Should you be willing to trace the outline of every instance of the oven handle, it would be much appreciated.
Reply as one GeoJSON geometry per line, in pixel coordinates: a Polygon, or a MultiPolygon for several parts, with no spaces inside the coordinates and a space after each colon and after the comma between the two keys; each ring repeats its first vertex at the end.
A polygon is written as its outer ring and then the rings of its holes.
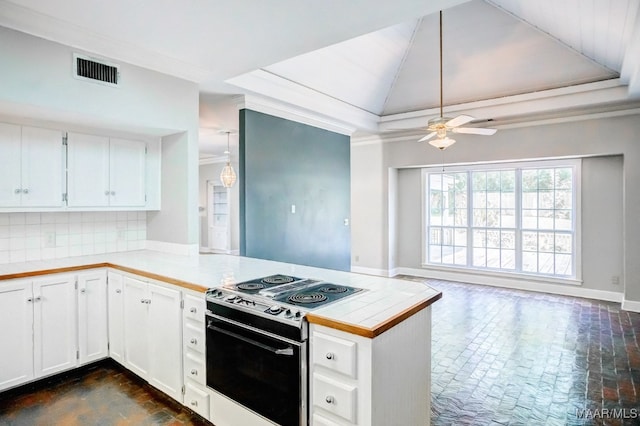
{"type": "Polygon", "coordinates": [[[210,324],[206,327],[215,331],[222,333],[234,338],[238,339],[255,346],[273,353],[277,355],[291,356],[295,355],[292,346],[282,349],[278,349],[238,334],[210,324]]]}

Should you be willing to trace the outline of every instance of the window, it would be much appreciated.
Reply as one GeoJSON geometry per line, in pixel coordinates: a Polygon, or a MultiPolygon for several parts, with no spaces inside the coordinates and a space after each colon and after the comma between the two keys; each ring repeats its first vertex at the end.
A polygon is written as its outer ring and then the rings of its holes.
{"type": "Polygon", "coordinates": [[[579,160],[518,163],[453,168],[445,172],[434,169],[424,169],[426,211],[425,220],[426,229],[425,262],[430,265],[449,266],[551,276],[561,278],[576,278],[576,222],[579,167],[579,160]]]}

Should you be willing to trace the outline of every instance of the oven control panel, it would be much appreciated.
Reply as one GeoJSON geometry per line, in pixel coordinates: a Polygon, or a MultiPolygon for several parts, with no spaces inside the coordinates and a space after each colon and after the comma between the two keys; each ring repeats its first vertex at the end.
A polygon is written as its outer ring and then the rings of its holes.
{"type": "Polygon", "coordinates": [[[236,307],[246,311],[247,310],[262,316],[274,317],[283,320],[294,322],[300,322],[304,316],[304,311],[300,310],[295,307],[282,305],[275,303],[271,300],[259,297],[255,298],[243,295],[239,295],[225,289],[220,289],[214,288],[207,291],[207,299],[219,303],[236,307]]]}

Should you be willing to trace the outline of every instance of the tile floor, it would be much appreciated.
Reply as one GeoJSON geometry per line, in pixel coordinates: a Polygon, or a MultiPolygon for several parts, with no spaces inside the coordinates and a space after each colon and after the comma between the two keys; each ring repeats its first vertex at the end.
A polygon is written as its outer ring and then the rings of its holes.
{"type": "MultiPolygon", "coordinates": [[[[619,304],[449,282],[429,280],[428,284],[442,291],[444,297],[433,305],[432,425],[640,425],[640,314],[620,310],[619,304]]],[[[50,380],[35,390],[30,386],[0,394],[0,425],[187,425],[210,424],[148,386],[113,362],[108,361],[50,380]]]]}
{"type": "Polygon", "coordinates": [[[429,285],[442,291],[444,297],[433,305],[432,364],[432,425],[640,425],[640,314],[620,310],[620,304],[442,281],[428,280],[429,285]]]}

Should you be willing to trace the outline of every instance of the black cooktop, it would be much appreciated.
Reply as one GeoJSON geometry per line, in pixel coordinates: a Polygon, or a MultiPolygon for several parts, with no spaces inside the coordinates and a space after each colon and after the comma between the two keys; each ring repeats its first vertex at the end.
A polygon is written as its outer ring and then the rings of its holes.
{"type": "Polygon", "coordinates": [[[261,296],[279,302],[299,306],[308,309],[312,309],[364,291],[364,289],[330,283],[321,280],[304,278],[280,274],[259,278],[235,284],[228,287],[239,292],[261,296]]]}

